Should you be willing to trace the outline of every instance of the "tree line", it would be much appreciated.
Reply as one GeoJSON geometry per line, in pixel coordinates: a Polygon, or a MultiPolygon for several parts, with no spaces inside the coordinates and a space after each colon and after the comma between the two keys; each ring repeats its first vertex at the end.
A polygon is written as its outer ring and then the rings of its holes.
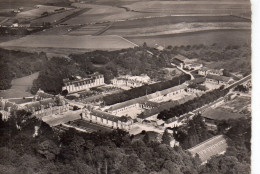
{"type": "Polygon", "coordinates": [[[136,98],[159,91],[173,87],[181,84],[185,82],[186,81],[191,79],[190,75],[184,74],[181,75],[177,77],[175,77],[171,80],[160,82],[148,85],[140,86],[142,87],[133,88],[129,90],[118,93],[112,94],[104,97],[103,100],[106,105],[112,105],[118,103],[119,103],[136,98]]]}
{"type": "Polygon", "coordinates": [[[199,97],[197,97],[184,103],[173,107],[168,110],[165,110],[159,113],[160,114],[156,117],[159,119],[161,119],[165,121],[169,119],[174,117],[178,117],[184,114],[194,110],[197,108],[204,106],[206,104],[208,104],[220,98],[220,97],[224,97],[229,91],[230,90],[219,88],[208,92],[204,94],[199,97]]]}

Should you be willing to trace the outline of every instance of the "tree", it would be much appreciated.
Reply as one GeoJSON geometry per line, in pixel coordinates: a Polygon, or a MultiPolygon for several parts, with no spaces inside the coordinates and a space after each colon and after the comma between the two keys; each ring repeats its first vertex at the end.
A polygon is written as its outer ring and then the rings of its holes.
{"type": "Polygon", "coordinates": [[[171,140],[171,136],[168,132],[167,129],[166,129],[163,134],[162,137],[162,143],[168,145],[170,145],[171,140]]]}
{"type": "Polygon", "coordinates": [[[67,96],[68,94],[68,90],[66,89],[67,90],[63,90],[61,93],[62,96],[67,96]]]}

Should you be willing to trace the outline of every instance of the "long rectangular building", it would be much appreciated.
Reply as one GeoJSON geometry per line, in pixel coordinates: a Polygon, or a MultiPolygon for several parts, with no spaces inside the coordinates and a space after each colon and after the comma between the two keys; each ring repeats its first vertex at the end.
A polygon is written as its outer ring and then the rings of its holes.
{"type": "Polygon", "coordinates": [[[99,86],[104,85],[104,76],[102,74],[96,73],[90,76],[91,77],[81,79],[73,80],[65,79],[63,80],[64,86],[63,85],[62,90],[67,90],[69,94],[70,93],[86,90],[90,90],[88,89],[99,86]]]}

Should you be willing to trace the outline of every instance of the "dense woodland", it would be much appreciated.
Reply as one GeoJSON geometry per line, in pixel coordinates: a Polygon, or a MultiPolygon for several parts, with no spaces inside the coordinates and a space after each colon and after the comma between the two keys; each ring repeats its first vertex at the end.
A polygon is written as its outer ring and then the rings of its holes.
{"type": "Polygon", "coordinates": [[[40,71],[43,67],[47,61],[46,54],[44,53],[30,53],[19,51],[8,50],[2,49],[0,47],[0,70],[1,68],[0,75],[0,90],[9,89],[11,86],[11,82],[13,78],[17,78],[29,75],[36,72],[40,71]]]}
{"type": "Polygon", "coordinates": [[[224,173],[234,174],[241,173],[245,174],[250,173],[250,168],[251,160],[250,162],[251,150],[251,119],[242,118],[235,120],[230,120],[216,121],[217,129],[216,131],[212,131],[208,130],[206,125],[201,116],[197,115],[185,125],[173,129],[175,130],[173,135],[176,140],[180,142],[180,146],[184,149],[188,149],[213,136],[220,134],[225,135],[227,142],[229,147],[224,155],[216,156],[212,157],[205,165],[201,167],[200,173],[206,174],[207,173],[211,173],[215,174],[224,173]]]}
{"type": "Polygon", "coordinates": [[[191,45],[175,47],[168,46],[165,50],[159,51],[149,47],[148,48],[145,43],[142,47],[125,49],[116,51],[95,51],[82,54],[71,54],[69,59],[61,58],[54,58],[48,61],[47,65],[41,71],[38,79],[34,83],[32,90],[34,94],[39,87],[47,92],[55,94],[61,93],[62,79],[74,75],[80,75],[85,76],[94,72],[99,72],[105,75],[105,83],[110,83],[111,79],[117,76],[126,74],[137,75],[146,74],[152,78],[152,79],[161,81],[165,80],[165,75],[161,68],[170,67],[171,58],[178,54],[182,54],[190,58],[196,58],[198,62],[205,64],[207,67],[216,68],[222,68],[226,69],[226,72],[239,72],[244,75],[251,73],[251,51],[250,46],[246,44],[242,45],[233,45],[225,46],[214,44],[210,46],[200,45],[191,45]],[[149,54],[147,50],[151,51],[154,55],[149,54]]]}
{"type": "Polygon", "coordinates": [[[170,110],[165,110],[161,112],[160,113],[157,118],[159,119],[166,120],[167,120],[174,117],[178,117],[195,109],[199,108],[216,100],[220,98],[225,96],[229,91],[228,89],[223,89],[219,88],[208,92],[200,96],[186,102],[180,105],[175,106],[169,109],[170,110]]]}
{"type": "Polygon", "coordinates": [[[104,75],[105,79],[105,83],[111,83],[109,81],[120,74],[128,74],[137,75],[146,74],[153,78],[158,79],[162,79],[163,74],[160,71],[162,67],[166,67],[169,63],[169,58],[160,58],[153,56],[149,54],[142,48],[133,48],[124,50],[107,52],[109,51],[98,51],[90,52],[83,54],[71,54],[69,59],[61,58],[52,58],[41,71],[37,80],[34,81],[33,87],[31,91],[34,93],[40,88],[49,93],[56,94],[61,92],[61,88],[63,84],[62,80],[69,77],[73,75],[79,75],[84,77],[95,72],[99,72],[104,75]]]}
{"type": "Polygon", "coordinates": [[[202,44],[198,45],[174,46],[176,47],[169,46],[164,50],[164,54],[179,53],[187,57],[187,58],[196,59],[200,62],[211,68],[218,68],[218,69],[222,68],[228,71],[229,72],[239,72],[244,75],[251,73],[251,45],[250,45],[246,43],[245,44],[239,45],[231,45],[225,46],[217,44],[207,45],[207,46],[202,44]]]}
{"type": "Polygon", "coordinates": [[[6,174],[17,173],[15,174],[33,173],[46,174],[51,173],[74,174],[83,174],[87,173],[92,174],[147,174],[206,174],[211,173],[248,174],[250,169],[250,139],[251,135],[250,128],[250,120],[229,120],[218,124],[218,133],[226,135],[231,146],[225,155],[217,156],[201,167],[199,158],[197,156],[193,158],[190,154],[184,151],[186,142],[193,144],[198,143],[213,134],[206,129],[205,124],[199,116],[190,121],[187,125],[178,129],[178,135],[181,146],[172,148],[169,146],[168,135],[164,132],[162,143],[150,140],[146,133],[142,139],[135,139],[126,132],[119,130],[115,130],[109,133],[99,132],[89,134],[87,133],[80,133],[73,129],[69,129],[63,133],[56,133],[45,123],[34,118],[30,118],[30,114],[23,110],[12,114],[11,118],[7,122],[0,120],[0,173],[6,174]],[[35,132],[35,126],[39,126],[38,136],[32,136],[35,132]]]}

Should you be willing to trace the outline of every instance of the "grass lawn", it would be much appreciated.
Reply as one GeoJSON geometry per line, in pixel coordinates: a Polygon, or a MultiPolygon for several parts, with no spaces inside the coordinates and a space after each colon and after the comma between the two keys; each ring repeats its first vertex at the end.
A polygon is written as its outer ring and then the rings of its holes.
{"type": "Polygon", "coordinates": [[[0,96],[4,98],[17,98],[31,96],[33,95],[29,92],[33,82],[33,80],[38,78],[39,73],[38,72],[31,75],[16,79],[15,78],[12,82],[12,86],[11,89],[5,90],[1,90],[0,92],[0,96]]]}

